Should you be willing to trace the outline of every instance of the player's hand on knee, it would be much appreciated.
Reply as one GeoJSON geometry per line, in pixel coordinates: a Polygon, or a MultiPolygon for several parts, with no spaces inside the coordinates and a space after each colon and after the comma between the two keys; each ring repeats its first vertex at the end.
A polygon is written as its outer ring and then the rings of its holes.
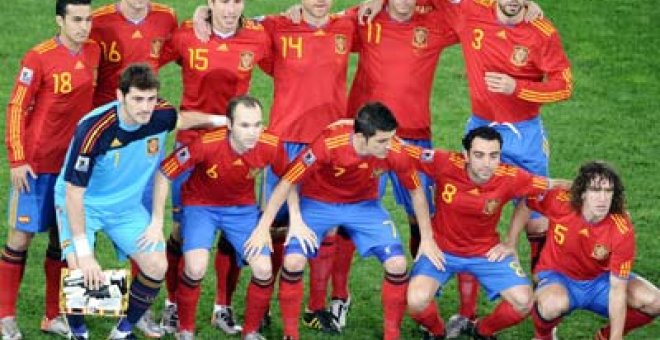
{"type": "Polygon", "coordinates": [[[516,256],[516,252],[514,247],[504,244],[500,243],[489,250],[486,254],[486,256],[489,262],[499,262],[503,260],[509,256],[516,256]]]}
{"type": "Polygon", "coordinates": [[[30,188],[28,182],[28,174],[34,179],[38,178],[29,164],[24,164],[10,169],[10,174],[12,186],[14,190],[17,190],[22,193],[25,192],[29,192],[30,188]]]}
{"type": "Polygon", "coordinates": [[[265,228],[257,227],[252,233],[248,239],[244,244],[244,254],[245,258],[249,261],[256,258],[262,251],[265,247],[272,251],[272,241],[270,233],[270,228],[266,227],[265,228]]]}
{"type": "Polygon", "coordinates": [[[102,270],[95,258],[92,254],[88,255],[80,256],[77,258],[78,268],[81,271],[83,275],[84,284],[86,288],[94,290],[98,290],[103,284],[105,278],[102,270]]]}
{"type": "Polygon", "coordinates": [[[300,4],[294,4],[284,11],[281,15],[288,18],[289,20],[295,24],[300,24],[302,21],[302,5],[300,4]]]}
{"type": "Polygon", "coordinates": [[[292,215],[290,217],[290,222],[289,231],[286,238],[284,245],[288,245],[290,241],[294,238],[298,240],[302,248],[304,254],[313,253],[318,247],[318,240],[316,235],[306,224],[301,218],[297,218],[292,215]]]}
{"type": "Polygon", "coordinates": [[[195,35],[200,41],[204,42],[208,42],[212,34],[212,30],[210,22],[211,16],[211,9],[207,6],[203,5],[196,8],[193,17],[193,28],[195,35]]]}
{"type": "Polygon", "coordinates": [[[435,267],[442,271],[446,270],[445,269],[445,265],[446,261],[443,253],[437,245],[435,241],[431,239],[432,240],[421,240],[419,248],[418,253],[415,259],[415,262],[423,255],[427,257],[435,267]]]}
{"type": "Polygon", "coordinates": [[[157,221],[152,220],[149,226],[145,230],[143,234],[138,238],[137,242],[137,246],[140,251],[145,252],[150,250],[154,251],[159,243],[164,243],[163,226],[162,221],[157,221]]]}
{"type": "Polygon", "coordinates": [[[358,24],[363,25],[371,23],[377,14],[382,10],[383,4],[383,0],[368,0],[362,2],[359,7],[358,12],[358,24]]]}
{"type": "Polygon", "coordinates": [[[530,1],[527,5],[527,10],[525,14],[524,21],[527,22],[531,22],[538,19],[542,19],[544,16],[544,14],[541,8],[536,2],[532,1],[530,1]]]}

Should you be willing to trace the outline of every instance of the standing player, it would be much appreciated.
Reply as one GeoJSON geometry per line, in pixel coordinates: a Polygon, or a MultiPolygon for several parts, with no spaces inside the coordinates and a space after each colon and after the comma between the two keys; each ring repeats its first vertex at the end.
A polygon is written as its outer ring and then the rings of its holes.
{"type": "Polygon", "coordinates": [[[28,248],[35,233],[49,231],[49,241],[44,264],[46,280],[46,311],[41,323],[41,331],[63,335],[68,333],[67,321],[59,315],[60,270],[67,265],[62,259],[57,230],[53,197],[55,180],[64,160],[66,149],[78,120],[92,108],[92,101],[100,52],[98,46],[88,39],[91,27],[91,9],[90,0],[57,0],[55,8],[55,19],[59,29],[57,36],[37,45],[26,54],[21,63],[21,70],[17,78],[7,110],[6,137],[12,187],[9,203],[9,234],[0,261],[0,333],[3,339],[21,339],[22,335],[16,323],[16,303],[25,266],[28,248]]]}
{"type": "Polygon", "coordinates": [[[222,230],[234,249],[239,250],[239,259],[249,264],[253,274],[248,289],[243,335],[245,339],[264,339],[257,332],[260,322],[269,305],[274,283],[269,251],[248,260],[242,256],[243,245],[258,222],[260,211],[255,198],[255,179],[266,165],[272,165],[276,173],[283,174],[289,161],[277,137],[263,130],[261,104],[254,97],[242,96],[230,100],[227,112],[229,127],[206,132],[189,144],[177,150],[161,163],[161,171],[169,180],[193,170],[182,189],[182,199],[183,205],[181,231],[185,261],[185,265],[177,288],[176,299],[179,309],[179,320],[178,339],[194,339],[196,309],[201,289],[200,285],[207,268],[209,251],[218,229],[222,230]]]}
{"type": "Polygon", "coordinates": [[[414,319],[425,327],[433,337],[444,338],[445,334],[444,325],[438,314],[434,298],[435,294],[455,273],[466,272],[474,275],[485,288],[491,300],[501,296],[503,300],[491,314],[471,325],[474,339],[494,339],[495,333],[523,321],[529,313],[532,305],[532,288],[515,255],[515,249],[500,241],[497,228],[503,206],[516,197],[541,194],[548,188],[547,178],[534,176],[519,168],[501,164],[502,136],[492,127],[481,127],[470,131],[463,139],[464,154],[430,150],[409,149],[419,160],[419,168],[433,178],[437,187],[435,200],[437,207],[433,222],[433,237],[438,246],[444,253],[446,260],[445,270],[439,270],[424,256],[419,257],[413,268],[411,281],[408,291],[408,307],[414,319]]]}
{"type": "Polygon", "coordinates": [[[567,315],[576,309],[585,309],[609,318],[610,325],[597,332],[595,339],[622,339],[625,334],[654,320],[660,313],[660,290],[648,281],[632,273],[632,266],[635,256],[635,234],[630,217],[625,210],[625,200],[623,184],[619,176],[611,166],[603,162],[588,162],[581,167],[570,191],[554,190],[543,196],[528,199],[528,205],[548,218],[550,223],[548,244],[543,249],[536,271],[539,281],[536,293],[536,303],[533,313],[536,340],[552,339],[552,329],[567,315]]]}
{"type": "MultiPolygon", "coordinates": [[[[118,101],[99,107],[80,121],[70,145],[64,165],[55,185],[55,202],[60,231],[60,242],[67,245],[63,251],[70,269],[81,269],[87,287],[97,289],[103,275],[92,251],[96,232],[102,230],[108,235],[115,245],[121,257],[129,256],[137,263],[140,270],[131,287],[127,314],[112,331],[109,339],[135,339],[132,329],[156,297],[167,266],[165,257],[161,223],[150,222],[150,214],[141,202],[143,193],[160,160],[160,150],[164,147],[167,132],[173,130],[177,124],[181,129],[206,125],[212,122],[205,117],[181,116],[179,123],[176,111],[168,104],[156,98],[160,84],[151,68],[146,63],[128,66],[122,75],[117,92],[118,101]]],[[[88,339],[88,334],[82,315],[68,315],[68,320],[74,339],[88,339]]],[[[157,197],[167,194],[167,190],[153,193],[157,197]]]]}
{"type": "MultiPolygon", "coordinates": [[[[255,66],[271,55],[270,38],[260,23],[243,18],[244,1],[209,1],[210,19],[213,33],[207,41],[203,42],[195,36],[191,22],[185,22],[165,48],[161,60],[161,64],[174,59],[180,64],[183,82],[182,110],[192,110],[207,114],[211,117],[224,118],[229,100],[236,96],[246,94],[249,90],[252,72],[255,66]]],[[[217,281],[216,302],[214,308],[212,323],[228,334],[238,334],[242,328],[235,322],[231,302],[238,278],[239,268],[236,263],[235,253],[230,243],[223,236],[219,239],[215,262],[217,281]]],[[[187,180],[188,172],[174,179],[173,192],[173,218],[175,225],[168,241],[167,251],[169,268],[167,277],[168,299],[161,323],[165,331],[172,332],[176,329],[176,313],[177,309],[175,296],[178,285],[177,267],[182,255],[179,229],[182,205],[180,194],[182,184],[187,180]]],[[[178,146],[186,145],[204,132],[200,130],[179,131],[176,140],[178,146]]]]}
{"type": "Polygon", "coordinates": [[[149,64],[156,72],[160,66],[159,61],[160,55],[165,42],[170,38],[177,26],[177,19],[173,9],[168,6],[153,2],[149,0],[122,0],[100,7],[94,11],[91,38],[97,42],[102,49],[102,56],[99,69],[98,87],[94,96],[94,106],[100,106],[112,101],[116,100],[116,91],[121,73],[130,64],[143,62],[149,64]]]}
{"type": "MultiPolygon", "coordinates": [[[[248,253],[259,253],[260,249],[270,243],[268,229],[277,211],[294,185],[301,182],[300,203],[288,207],[292,213],[280,282],[279,302],[283,320],[285,338],[298,339],[298,322],[303,296],[302,276],[307,257],[315,256],[314,249],[327,233],[338,225],[342,226],[353,239],[362,256],[376,256],[383,265],[385,272],[381,293],[384,312],[384,339],[398,339],[405,308],[405,295],[408,279],[405,258],[398,231],[378,200],[378,181],[381,174],[393,169],[411,193],[420,227],[430,235],[430,222],[427,203],[411,158],[406,153],[398,142],[393,140],[397,123],[391,112],[380,103],[372,103],[364,106],[358,113],[353,126],[341,125],[326,129],[307,149],[302,152],[290,166],[268,203],[259,224],[246,244],[248,253]]],[[[439,262],[437,249],[433,243],[423,241],[419,250],[439,262]]]]}

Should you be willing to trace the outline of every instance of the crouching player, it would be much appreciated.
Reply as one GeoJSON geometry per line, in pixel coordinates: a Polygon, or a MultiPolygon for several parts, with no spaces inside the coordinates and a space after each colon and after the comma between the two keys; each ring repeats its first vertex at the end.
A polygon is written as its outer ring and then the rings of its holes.
{"type": "MultiPolygon", "coordinates": [[[[455,273],[468,272],[475,276],[488,293],[488,297],[493,300],[501,296],[503,300],[490,315],[469,325],[470,331],[475,339],[495,339],[495,333],[521,322],[529,314],[532,304],[532,289],[529,281],[518,261],[515,248],[500,240],[497,229],[503,207],[514,198],[540,194],[546,191],[551,181],[542,177],[534,176],[519,168],[501,164],[502,136],[492,127],[482,127],[470,130],[463,140],[464,154],[408,147],[409,151],[418,159],[419,169],[432,177],[436,185],[436,213],[433,220],[433,238],[444,254],[446,261],[445,270],[438,268],[424,256],[419,256],[412,270],[408,294],[408,307],[414,319],[428,330],[430,338],[445,338],[445,325],[439,317],[433,298],[438,291],[455,273]]],[[[518,234],[510,234],[509,238],[518,239],[518,234]]]]}
{"type": "MultiPolygon", "coordinates": [[[[245,339],[263,339],[257,332],[260,322],[269,306],[273,283],[270,253],[266,248],[257,256],[245,259],[241,255],[244,244],[257,224],[260,214],[255,198],[255,179],[266,166],[270,166],[279,175],[283,175],[288,163],[288,158],[277,136],[263,131],[262,116],[262,106],[258,100],[249,96],[240,96],[229,101],[227,114],[229,127],[207,131],[190,144],[175,151],[161,163],[161,174],[172,180],[192,169],[189,179],[184,183],[181,194],[183,203],[181,231],[185,266],[180,276],[176,292],[179,315],[177,339],[194,339],[196,309],[201,289],[200,285],[207,269],[209,254],[217,231],[221,230],[234,249],[240,250],[237,257],[246,260],[252,270],[252,278],[248,288],[243,335],[245,339]]],[[[156,187],[167,186],[166,178],[159,174],[156,180],[156,187]]],[[[162,220],[165,201],[158,203],[159,209],[153,212],[162,220]]]]}
{"type": "Polygon", "coordinates": [[[648,281],[630,272],[635,255],[635,234],[630,217],[625,210],[624,188],[620,177],[610,165],[597,161],[587,163],[582,166],[570,190],[552,190],[544,196],[527,199],[529,207],[547,216],[550,223],[548,239],[535,272],[539,279],[533,316],[535,328],[535,339],[552,339],[552,330],[564,316],[576,309],[585,309],[609,318],[610,324],[597,332],[595,339],[622,339],[623,335],[654,320],[660,312],[660,290],[648,281]]]}

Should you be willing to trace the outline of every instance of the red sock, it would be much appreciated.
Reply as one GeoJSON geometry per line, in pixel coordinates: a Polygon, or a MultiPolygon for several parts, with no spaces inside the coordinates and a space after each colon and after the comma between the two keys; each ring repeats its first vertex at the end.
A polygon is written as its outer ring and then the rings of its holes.
{"type": "Polygon", "coordinates": [[[132,278],[136,278],[140,271],[139,265],[137,264],[138,263],[131,258],[130,259],[130,264],[131,274],[132,278]]]}
{"type": "MultiPolygon", "coordinates": [[[[656,318],[639,310],[628,307],[626,312],[626,316],[624,328],[624,335],[626,335],[633,330],[640,327],[645,325],[653,321],[656,318]]],[[[609,323],[606,327],[602,328],[599,332],[601,336],[605,339],[609,339],[611,329],[609,323]]]]}
{"type": "Polygon", "coordinates": [[[538,306],[535,304],[532,310],[532,318],[534,326],[534,338],[541,340],[552,340],[552,332],[553,328],[559,324],[562,319],[561,317],[556,318],[552,320],[546,320],[539,314],[538,310],[538,306]]]}
{"type": "Polygon", "coordinates": [[[336,239],[335,253],[333,262],[332,275],[332,292],[331,296],[346,301],[350,296],[348,284],[353,257],[355,250],[355,246],[349,235],[340,230],[336,239]]]}
{"type": "Polygon", "coordinates": [[[234,249],[224,237],[221,237],[218,243],[218,248],[215,259],[216,281],[216,298],[215,303],[218,305],[230,306],[232,302],[232,297],[237,285],[240,273],[240,269],[236,262],[234,249]]]}
{"type": "Polygon", "coordinates": [[[542,249],[545,244],[546,240],[546,233],[531,233],[526,235],[530,245],[530,262],[531,270],[533,273],[540,257],[542,249]]]}
{"type": "Polygon", "coordinates": [[[322,310],[325,309],[325,302],[327,294],[327,285],[332,271],[335,249],[335,243],[336,235],[328,235],[322,242],[320,248],[316,257],[309,260],[310,268],[310,280],[309,278],[310,289],[308,305],[308,309],[312,311],[322,310]]]}
{"type": "Polygon", "coordinates": [[[410,222],[410,227],[409,250],[412,258],[414,259],[417,255],[418,249],[420,244],[421,238],[419,230],[419,226],[417,222],[410,222]]]}
{"type": "Polygon", "coordinates": [[[18,297],[19,289],[22,278],[24,272],[27,255],[27,251],[16,251],[6,246],[5,246],[0,255],[0,318],[16,315],[16,302],[18,297]]]}
{"type": "Polygon", "coordinates": [[[170,236],[166,246],[166,255],[168,266],[165,277],[167,296],[168,300],[176,304],[176,293],[179,275],[180,275],[180,266],[183,261],[181,261],[182,256],[181,243],[170,236]]]}
{"type": "Polygon", "coordinates": [[[477,304],[479,292],[479,282],[473,275],[466,273],[459,273],[457,276],[457,281],[460,301],[459,314],[472,320],[476,318],[477,312],[477,304]]]}
{"type": "Polygon", "coordinates": [[[383,315],[384,339],[389,340],[400,339],[400,330],[406,307],[406,294],[409,278],[407,273],[399,274],[392,274],[386,272],[385,277],[382,283],[381,294],[381,299],[383,307],[383,315]]]}
{"type": "Polygon", "coordinates": [[[492,336],[496,333],[502,330],[515,325],[521,322],[526,318],[527,314],[522,314],[514,309],[512,305],[504,300],[498,304],[498,305],[492,313],[487,316],[478,323],[478,331],[481,335],[488,336],[492,336]]]}
{"type": "Polygon", "coordinates": [[[412,313],[411,316],[417,323],[425,327],[432,335],[437,336],[444,335],[445,331],[445,326],[443,321],[440,317],[435,301],[431,301],[428,305],[422,312],[416,313],[412,313]]]}
{"type": "Polygon", "coordinates": [[[279,298],[280,311],[282,316],[284,336],[289,336],[295,339],[299,339],[298,322],[302,307],[302,303],[304,292],[302,279],[303,275],[303,271],[297,272],[290,272],[283,268],[280,275],[279,298]]]}
{"type": "Polygon", "coordinates": [[[180,277],[180,278],[176,293],[177,309],[178,310],[179,322],[178,331],[189,331],[194,332],[197,307],[201,290],[200,284],[202,280],[194,280],[188,277],[184,271],[180,277]]]}
{"type": "Polygon", "coordinates": [[[46,282],[45,293],[45,315],[49,320],[59,316],[59,296],[60,292],[61,270],[67,267],[66,262],[58,259],[53,259],[47,256],[44,262],[44,269],[46,282]]]}
{"type": "Polygon", "coordinates": [[[259,280],[253,276],[248,286],[247,293],[243,329],[243,336],[259,330],[260,323],[269,307],[273,289],[273,277],[266,280],[259,280]]]}

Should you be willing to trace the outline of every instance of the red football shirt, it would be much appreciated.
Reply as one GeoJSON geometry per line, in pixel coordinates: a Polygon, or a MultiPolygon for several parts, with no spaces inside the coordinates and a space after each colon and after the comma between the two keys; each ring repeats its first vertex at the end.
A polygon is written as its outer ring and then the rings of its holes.
{"type": "Polygon", "coordinates": [[[150,64],[157,71],[159,67],[159,58],[163,45],[171,36],[177,26],[177,20],[173,9],[165,5],[152,2],[147,16],[139,22],[135,23],[125,18],[119,10],[118,3],[106,5],[95,10],[93,14],[93,23],[90,38],[98,42],[102,50],[102,56],[99,69],[98,87],[94,96],[94,105],[99,106],[116,99],[116,93],[121,73],[129,64],[141,62],[150,64]]]}
{"type": "MultiPolygon", "coordinates": [[[[162,63],[172,60],[176,60],[180,64],[183,84],[183,91],[181,103],[181,110],[192,110],[212,114],[225,115],[229,100],[236,96],[246,94],[249,90],[252,72],[255,65],[270,56],[270,39],[263,26],[250,20],[245,20],[242,28],[237,31],[235,35],[224,39],[214,34],[206,44],[195,37],[191,21],[184,22],[164,49],[161,59],[162,63]]],[[[198,132],[192,130],[180,131],[177,135],[177,141],[185,144],[191,141],[197,136],[198,132]]]]}
{"type": "Polygon", "coordinates": [[[66,47],[60,44],[57,38],[52,38],[34,47],[24,57],[7,108],[6,132],[5,141],[11,168],[28,163],[36,173],[59,174],[70,141],[79,120],[93,108],[92,102],[100,53],[99,47],[91,40],[86,41],[78,53],[74,54],[66,47]]]}
{"type": "Polygon", "coordinates": [[[407,147],[406,149],[418,160],[419,169],[433,178],[436,185],[435,197],[436,211],[433,220],[434,237],[441,250],[460,256],[484,256],[489,250],[501,241],[497,229],[503,206],[513,198],[540,194],[547,190],[548,182],[547,178],[535,176],[517,167],[506,165],[501,165],[490,180],[483,184],[476,184],[469,178],[466,168],[466,162],[462,154],[437,150],[425,150],[407,147]]]}
{"type": "Polygon", "coordinates": [[[593,224],[586,221],[580,212],[574,210],[570,203],[570,193],[564,190],[552,190],[544,196],[527,199],[529,207],[545,215],[549,220],[548,237],[535,272],[550,270],[558,271],[576,280],[588,280],[593,279],[606,271],[625,279],[629,277],[635,257],[635,242],[633,225],[628,215],[609,214],[600,222],[593,224]]]}
{"type": "Polygon", "coordinates": [[[256,146],[242,154],[237,154],[230,145],[230,136],[226,127],[206,132],[189,144],[175,151],[162,162],[160,169],[169,179],[173,179],[189,169],[193,169],[189,178],[184,184],[182,190],[182,201],[184,205],[211,206],[226,206],[255,205],[255,181],[264,167],[271,166],[276,174],[282,175],[288,163],[288,158],[278,137],[268,132],[263,132],[256,146]]]}
{"type": "Polygon", "coordinates": [[[271,35],[273,50],[270,72],[274,79],[274,96],[270,116],[269,127],[286,142],[309,143],[329,124],[346,116],[347,95],[346,86],[346,79],[349,56],[352,48],[356,29],[355,16],[347,15],[331,15],[328,23],[322,27],[316,28],[306,24],[293,24],[289,19],[279,16],[269,16],[264,19],[263,24],[271,35]]]}
{"type": "MultiPolygon", "coordinates": [[[[537,117],[542,104],[565,100],[571,96],[572,88],[572,78],[569,60],[564,52],[558,32],[551,22],[544,18],[528,23],[524,22],[513,26],[501,25],[496,16],[497,1],[491,0],[462,0],[459,5],[455,29],[460,38],[465,62],[472,105],[472,112],[482,119],[499,122],[518,122],[537,117]],[[499,94],[488,92],[484,77],[486,72],[498,72],[508,74],[517,80],[517,87],[512,95],[499,94]]],[[[435,0],[436,5],[451,0],[435,0]]]]}
{"type": "Polygon", "coordinates": [[[352,144],[353,126],[336,126],[324,130],[321,135],[290,164],[283,178],[292,183],[301,182],[301,195],[307,197],[321,201],[333,203],[352,203],[367,200],[377,199],[380,175],[391,170],[395,171],[405,187],[410,190],[414,190],[421,185],[412,159],[398,142],[393,141],[386,158],[380,159],[370,156],[364,157],[357,154],[352,144]]]}
{"type": "Polygon", "coordinates": [[[446,19],[447,10],[436,10],[426,13],[415,13],[408,22],[399,22],[392,19],[385,9],[379,13],[371,24],[359,27],[356,48],[359,54],[359,60],[348,101],[348,114],[353,117],[362,105],[370,101],[380,101],[387,105],[394,113],[399,124],[396,135],[409,139],[431,139],[431,114],[429,104],[435,71],[440,54],[444,48],[459,41],[446,19]]]}

